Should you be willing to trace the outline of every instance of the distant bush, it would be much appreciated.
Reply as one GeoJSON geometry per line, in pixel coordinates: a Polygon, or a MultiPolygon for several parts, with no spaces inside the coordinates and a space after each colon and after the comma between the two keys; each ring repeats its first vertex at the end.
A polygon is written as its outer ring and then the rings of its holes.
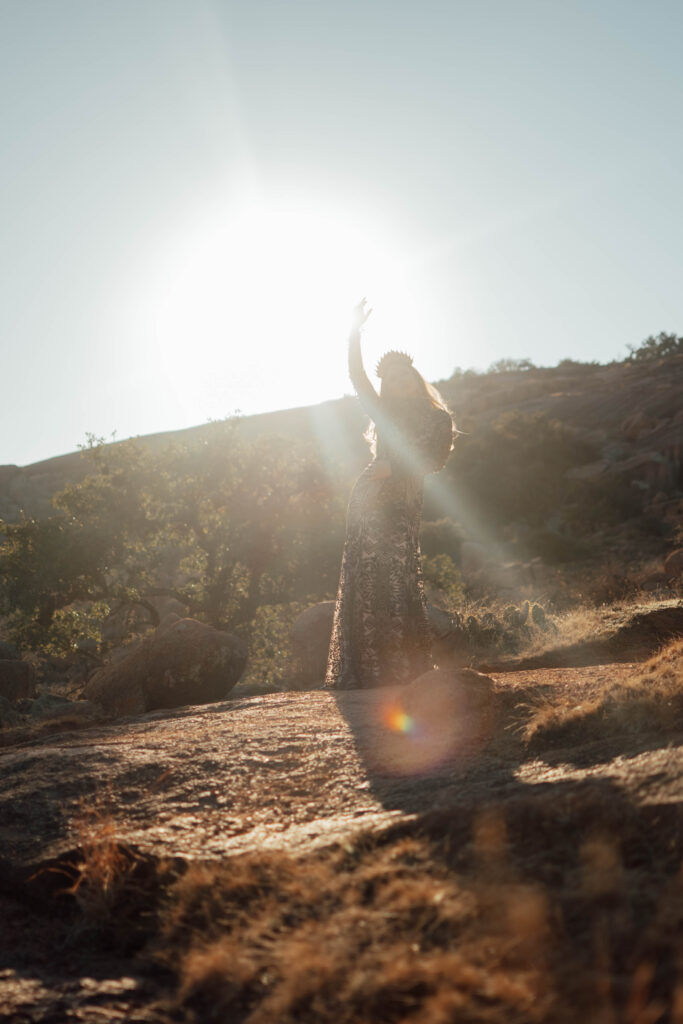
{"type": "Polygon", "coordinates": [[[654,358],[660,358],[683,353],[683,337],[663,332],[656,336],[651,335],[638,346],[628,345],[629,355],[626,361],[640,362],[654,358]]]}
{"type": "Polygon", "coordinates": [[[600,369],[602,364],[597,361],[591,361],[587,362],[575,360],[571,358],[564,358],[557,363],[557,369],[575,373],[588,373],[600,369]]]}
{"type": "Polygon", "coordinates": [[[517,359],[507,358],[503,358],[496,361],[490,365],[487,372],[496,374],[501,373],[525,371],[535,368],[534,363],[528,358],[517,359]]]}
{"type": "Polygon", "coordinates": [[[463,378],[470,378],[482,376],[482,371],[480,371],[475,368],[464,369],[460,367],[455,367],[449,379],[451,380],[455,380],[463,378]]]}
{"type": "Polygon", "coordinates": [[[442,602],[446,607],[455,608],[462,603],[464,596],[464,582],[461,574],[448,554],[438,554],[431,557],[423,556],[423,577],[426,584],[438,592],[442,602]]]}

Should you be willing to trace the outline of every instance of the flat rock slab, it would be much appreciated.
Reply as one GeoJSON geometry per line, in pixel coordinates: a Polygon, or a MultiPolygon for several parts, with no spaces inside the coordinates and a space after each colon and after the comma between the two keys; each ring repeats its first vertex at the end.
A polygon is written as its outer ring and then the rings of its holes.
{"type": "MultiPolygon", "coordinates": [[[[430,735],[405,722],[398,690],[366,691],[286,693],[231,700],[219,704],[159,712],[57,735],[0,751],[0,875],[7,886],[75,849],[103,823],[113,823],[117,840],[154,855],[190,858],[221,857],[243,851],[277,847],[295,851],[340,841],[362,828],[381,829],[426,811],[467,802],[501,799],[524,788],[599,777],[627,790],[632,800],[673,803],[683,797],[683,749],[679,746],[639,751],[612,759],[596,756],[583,765],[525,760],[519,743],[464,752],[453,749],[430,761],[430,735]]],[[[629,665],[586,669],[556,670],[502,676],[493,680],[508,703],[542,676],[542,687],[583,686],[588,693],[605,672],[628,675],[629,665]]]]}

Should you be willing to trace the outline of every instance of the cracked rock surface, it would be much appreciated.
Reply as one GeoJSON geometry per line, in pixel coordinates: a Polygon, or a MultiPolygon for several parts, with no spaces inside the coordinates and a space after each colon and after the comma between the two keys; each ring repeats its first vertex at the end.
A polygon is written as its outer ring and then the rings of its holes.
{"type": "Polygon", "coordinates": [[[69,860],[79,846],[88,823],[110,820],[117,842],[153,858],[222,859],[247,851],[283,849],[296,854],[343,841],[359,830],[381,831],[429,812],[506,799],[592,781],[622,790],[633,804],[676,806],[683,795],[683,735],[670,737],[666,745],[642,742],[616,751],[598,743],[567,755],[560,749],[528,756],[513,726],[518,706],[562,689],[587,697],[608,677],[626,679],[633,666],[620,664],[493,675],[493,699],[499,713],[498,728],[475,744],[462,742],[462,730],[438,736],[402,710],[399,690],[295,692],[229,700],[218,704],[154,712],[104,725],[57,733],[0,751],[0,863],[6,928],[0,963],[1,1021],[121,1020],[158,1022],[167,1019],[148,992],[149,983],[117,959],[83,963],[66,951],[41,961],[38,952],[19,948],[10,935],[30,931],[30,908],[20,894],[49,867],[69,860]]]}

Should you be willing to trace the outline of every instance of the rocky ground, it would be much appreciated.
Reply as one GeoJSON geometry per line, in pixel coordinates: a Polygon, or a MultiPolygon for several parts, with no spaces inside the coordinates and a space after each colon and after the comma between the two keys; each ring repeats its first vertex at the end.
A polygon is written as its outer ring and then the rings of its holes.
{"type": "MultiPolygon", "coordinates": [[[[652,849],[638,869],[657,881],[683,859],[683,723],[672,723],[667,738],[638,735],[571,748],[526,748],[518,730],[533,709],[569,692],[576,703],[587,702],[607,684],[630,678],[637,667],[625,662],[573,668],[549,668],[493,674],[484,710],[466,731],[414,710],[408,716],[402,695],[391,690],[273,694],[149,714],[24,742],[0,752],[3,786],[0,794],[1,886],[5,922],[0,951],[0,1020],[22,1022],[203,1020],[203,1014],[177,998],[177,977],[139,953],[145,941],[121,942],[121,928],[96,927],[111,912],[106,885],[115,890],[117,873],[140,888],[139,917],[161,876],[180,877],[190,863],[229,866],[252,858],[284,855],[300,866],[304,883],[310,860],[355,847],[361,835],[381,845],[397,835],[445,834],[457,826],[461,847],[471,841],[480,810],[493,807],[513,834],[521,820],[553,818],[553,831],[573,830],[577,845],[592,837],[602,818],[649,843],[652,849]],[[96,940],[87,937],[95,924],[96,940]]],[[[526,874],[544,874],[538,863],[552,844],[537,821],[537,835],[528,834],[515,854],[526,874]]],[[[680,1016],[596,1017],[586,1019],[682,1020],[683,996],[668,976],[663,988],[670,1012],[674,1000],[680,1016]]],[[[420,1016],[419,999],[412,1012],[390,1010],[374,1019],[436,1021],[437,1016],[420,1016]]],[[[247,1006],[231,1019],[262,1020],[247,1006]]],[[[523,1013],[507,1019],[561,1019],[523,1013]]],[[[139,923],[130,918],[126,927],[132,936],[139,923]]],[[[505,1019],[477,1014],[467,1020],[505,1019]]]]}

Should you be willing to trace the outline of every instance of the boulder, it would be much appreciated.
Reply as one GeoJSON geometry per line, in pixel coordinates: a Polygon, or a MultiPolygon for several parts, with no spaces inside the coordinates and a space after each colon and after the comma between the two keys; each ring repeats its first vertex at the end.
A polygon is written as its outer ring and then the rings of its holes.
{"type": "Polygon", "coordinates": [[[443,764],[471,756],[483,747],[493,730],[495,720],[494,683],[488,676],[467,668],[434,669],[422,675],[398,692],[382,710],[382,720],[387,733],[378,746],[382,747],[385,759],[392,772],[410,776],[433,771],[443,764]]]}
{"type": "Polygon", "coordinates": [[[450,733],[457,732],[459,748],[476,744],[489,735],[493,724],[494,700],[494,682],[489,676],[469,668],[435,669],[420,676],[402,691],[402,701],[405,711],[419,724],[434,735],[444,728],[450,733]]]}
{"type": "Polygon", "coordinates": [[[150,599],[150,602],[156,610],[159,616],[159,625],[163,624],[166,620],[174,620],[187,617],[187,606],[177,599],[172,597],[155,597],[150,599]]]}
{"type": "Polygon", "coordinates": [[[664,573],[667,578],[678,577],[683,576],[683,547],[670,553],[666,558],[664,564],[664,573]]]}
{"type": "Polygon", "coordinates": [[[24,698],[33,696],[35,692],[35,672],[33,666],[27,662],[16,660],[8,660],[2,659],[0,663],[0,695],[12,702],[24,698]]]}
{"type": "Polygon", "coordinates": [[[177,619],[157,630],[153,636],[140,642],[126,656],[94,673],[84,690],[84,697],[98,705],[108,714],[129,715],[160,708],[172,708],[190,704],[206,704],[224,699],[240,678],[245,666],[247,653],[245,643],[237,637],[192,619],[177,619]]]}

